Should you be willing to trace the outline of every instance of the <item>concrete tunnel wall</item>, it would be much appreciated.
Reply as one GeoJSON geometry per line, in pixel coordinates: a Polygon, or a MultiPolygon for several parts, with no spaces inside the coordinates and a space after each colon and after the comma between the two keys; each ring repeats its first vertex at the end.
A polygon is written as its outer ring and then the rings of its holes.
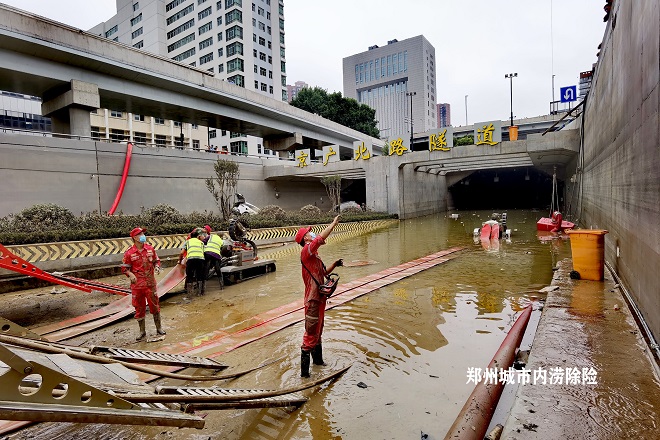
{"type": "Polygon", "coordinates": [[[599,57],[582,121],[584,129],[584,160],[582,174],[582,208],[580,227],[608,229],[609,233],[605,237],[605,258],[621,278],[639,307],[656,340],[660,340],[660,208],[660,126],[659,122],[660,96],[660,3],[652,0],[614,2],[603,40],[599,57]]]}
{"type": "MultiPolygon", "coordinates": [[[[126,145],[101,142],[81,141],[46,137],[0,134],[0,162],[2,169],[2,184],[0,188],[0,217],[40,203],[55,203],[70,209],[76,216],[82,212],[107,212],[114,201],[119,185],[126,153],[126,145]]],[[[206,188],[204,180],[214,175],[213,164],[219,156],[202,151],[180,150],[168,148],[134,147],[128,180],[117,213],[136,214],[157,204],[166,203],[184,213],[210,211],[219,212],[214,200],[206,188]]],[[[296,210],[307,204],[319,206],[322,210],[329,211],[331,207],[323,184],[314,182],[307,183],[279,181],[274,182],[264,181],[263,173],[264,167],[276,164],[277,160],[237,156],[222,156],[240,163],[240,176],[237,191],[243,194],[247,201],[258,206],[277,205],[286,210],[296,210]]]]}

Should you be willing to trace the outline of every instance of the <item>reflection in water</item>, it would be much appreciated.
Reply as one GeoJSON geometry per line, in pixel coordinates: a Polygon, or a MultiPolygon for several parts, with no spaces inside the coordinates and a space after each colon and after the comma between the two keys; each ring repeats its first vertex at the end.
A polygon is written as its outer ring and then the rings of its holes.
{"type": "MultiPolygon", "coordinates": [[[[466,247],[456,258],[328,311],[324,336],[325,371],[353,363],[353,367],[338,381],[304,393],[310,400],[299,409],[259,409],[208,412],[204,431],[140,427],[111,427],[103,425],[43,424],[26,430],[14,438],[102,438],[263,439],[418,438],[420,429],[441,438],[472,389],[466,382],[467,367],[485,367],[499,346],[518,311],[528,302],[529,293],[549,284],[556,259],[568,256],[571,250],[563,239],[546,246],[536,236],[537,213],[526,211],[508,211],[508,227],[512,229],[511,243],[501,240],[498,249],[484,250],[480,243],[474,243],[472,233],[491,212],[461,212],[457,221],[442,214],[402,221],[396,226],[362,234],[349,234],[331,241],[319,250],[324,262],[336,259],[371,261],[372,265],[338,268],[344,283],[453,246],[466,247]],[[367,388],[357,387],[358,381],[367,384],[367,388]]],[[[234,332],[254,324],[252,317],[301,298],[303,290],[298,246],[294,245],[263,252],[263,257],[277,256],[277,271],[221,290],[211,281],[206,295],[186,303],[179,294],[163,302],[163,314],[168,320],[167,344],[201,339],[214,332],[234,332]]],[[[302,326],[297,324],[218,358],[235,368],[247,368],[268,359],[285,358],[274,366],[232,381],[207,384],[235,388],[281,388],[300,384],[299,369],[302,326]]],[[[320,376],[324,369],[312,367],[312,378],[320,376]]]]}

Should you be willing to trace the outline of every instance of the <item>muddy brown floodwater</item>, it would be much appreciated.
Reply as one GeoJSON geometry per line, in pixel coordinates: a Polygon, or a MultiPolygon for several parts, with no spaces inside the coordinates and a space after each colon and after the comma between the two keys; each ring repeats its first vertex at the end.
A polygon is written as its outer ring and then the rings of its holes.
{"type": "MultiPolygon", "coordinates": [[[[327,312],[323,342],[326,367],[312,367],[312,378],[347,365],[353,367],[336,382],[303,392],[310,400],[298,409],[263,409],[210,411],[205,415],[206,427],[202,430],[125,426],[42,423],[13,434],[10,438],[63,439],[143,439],[156,438],[201,439],[391,439],[420,438],[421,431],[433,439],[443,438],[474,386],[467,383],[467,368],[487,366],[519,311],[540,295],[536,291],[550,283],[556,262],[571,255],[567,240],[539,240],[534,223],[545,213],[528,211],[508,211],[508,227],[513,230],[511,242],[500,241],[499,246],[483,246],[473,241],[472,231],[490,217],[491,211],[461,212],[457,221],[442,214],[402,221],[398,225],[359,235],[334,238],[319,251],[326,263],[341,258],[356,265],[337,269],[344,283],[456,245],[466,247],[455,259],[375,291],[327,312]]],[[[278,271],[219,290],[217,280],[209,280],[205,297],[189,298],[179,291],[162,300],[162,314],[168,335],[164,341],[149,344],[132,342],[138,326],[130,319],[67,341],[77,345],[106,344],[154,350],[180,341],[200,343],[209,332],[220,330],[231,332],[247,327],[250,317],[301,298],[303,290],[298,246],[290,245],[261,253],[262,258],[276,258],[278,271]]],[[[277,359],[275,364],[235,380],[191,385],[270,389],[300,385],[299,358],[303,325],[297,324],[218,357],[219,361],[240,369],[277,359]]],[[[87,312],[116,299],[104,294],[50,293],[52,287],[38,290],[3,295],[3,315],[23,325],[38,326],[87,312]]],[[[153,323],[148,319],[147,332],[154,333],[153,323]]],[[[108,281],[126,282],[116,276],[108,281]]],[[[161,380],[159,384],[181,382],[161,380]]]]}

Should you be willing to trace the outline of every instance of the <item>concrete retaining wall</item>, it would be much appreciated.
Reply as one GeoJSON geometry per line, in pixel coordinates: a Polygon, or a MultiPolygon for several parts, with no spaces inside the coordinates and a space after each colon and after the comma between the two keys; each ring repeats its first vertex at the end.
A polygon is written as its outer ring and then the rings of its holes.
{"type": "MultiPolygon", "coordinates": [[[[35,204],[53,202],[70,209],[75,215],[84,212],[107,212],[115,199],[124,165],[126,145],[120,144],[19,135],[0,134],[0,161],[3,179],[0,188],[0,216],[16,213],[35,204]]],[[[125,190],[117,212],[128,214],[139,214],[142,210],[161,203],[169,204],[183,213],[209,211],[218,212],[215,202],[206,188],[204,180],[214,175],[213,165],[218,155],[204,152],[166,148],[135,147],[125,190]]],[[[282,163],[277,160],[238,156],[222,156],[240,163],[239,192],[245,195],[248,201],[258,206],[278,205],[287,210],[296,210],[307,204],[318,205],[324,212],[331,209],[323,184],[316,182],[265,182],[263,175],[264,167],[282,163]]]]}
{"type": "Polygon", "coordinates": [[[656,340],[660,340],[660,252],[660,126],[659,122],[660,36],[660,5],[656,0],[615,1],[601,47],[601,52],[584,113],[584,161],[582,173],[582,209],[580,223],[582,227],[607,229],[605,257],[626,285],[640,308],[656,340]]]}

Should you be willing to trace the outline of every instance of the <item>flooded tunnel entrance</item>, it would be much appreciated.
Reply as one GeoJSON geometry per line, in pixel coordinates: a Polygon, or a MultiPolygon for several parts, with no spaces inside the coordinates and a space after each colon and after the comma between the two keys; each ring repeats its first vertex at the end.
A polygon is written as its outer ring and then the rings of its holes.
{"type": "MultiPolygon", "coordinates": [[[[453,202],[453,208],[461,210],[484,209],[549,209],[552,195],[552,176],[531,167],[478,170],[448,188],[453,202]]],[[[558,181],[557,186],[560,197],[560,206],[563,206],[563,200],[564,182],[558,181]]]]}

